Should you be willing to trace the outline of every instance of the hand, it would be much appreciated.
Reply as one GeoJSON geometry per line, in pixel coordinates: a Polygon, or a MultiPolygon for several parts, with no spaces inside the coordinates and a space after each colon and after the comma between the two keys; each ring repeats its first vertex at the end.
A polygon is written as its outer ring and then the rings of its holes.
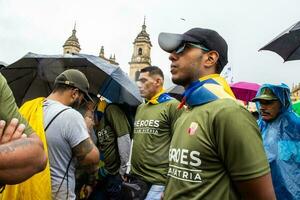
{"type": "Polygon", "coordinates": [[[18,124],[18,119],[14,118],[13,118],[9,124],[5,127],[6,123],[4,120],[0,120],[0,144],[3,144],[11,141],[14,140],[18,139],[22,137],[27,137],[26,134],[23,133],[25,129],[25,125],[23,124],[18,124]]]}
{"type": "Polygon", "coordinates": [[[92,118],[88,116],[87,116],[83,119],[85,119],[85,122],[90,133],[90,130],[92,130],[95,124],[93,118],[92,118]]]}
{"type": "Polygon", "coordinates": [[[80,199],[88,199],[91,194],[93,190],[92,186],[88,185],[83,185],[80,191],[80,199]]]}
{"type": "Polygon", "coordinates": [[[161,195],[161,200],[165,199],[164,198],[164,191],[161,195]]]}
{"type": "Polygon", "coordinates": [[[90,111],[94,111],[95,109],[96,104],[93,102],[89,101],[88,103],[87,101],[86,108],[86,109],[90,111]]]}
{"type": "Polygon", "coordinates": [[[93,118],[94,116],[94,112],[90,110],[86,110],[85,115],[84,113],[84,117],[88,117],[93,118]]]}
{"type": "Polygon", "coordinates": [[[121,175],[121,177],[124,182],[128,182],[128,177],[125,175],[121,175]]]}

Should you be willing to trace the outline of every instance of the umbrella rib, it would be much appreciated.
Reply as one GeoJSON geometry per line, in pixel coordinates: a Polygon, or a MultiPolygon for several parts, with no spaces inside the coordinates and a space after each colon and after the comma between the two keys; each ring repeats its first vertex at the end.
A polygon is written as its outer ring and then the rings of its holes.
{"type": "MultiPolygon", "coordinates": [[[[29,89],[31,86],[33,82],[34,81],[32,81],[26,89],[24,94],[26,94],[29,89]]],[[[35,73],[33,80],[38,76],[37,75],[37,73],[35,73]]],[[[24,98],[24,97],[23,96],[23,98],[24,98]]]]}
{"type": "Polygon", "coordinates": [[[289,55],[284,61],[287,61],[291,56],[300,46],[300,43],[289,55]]]}

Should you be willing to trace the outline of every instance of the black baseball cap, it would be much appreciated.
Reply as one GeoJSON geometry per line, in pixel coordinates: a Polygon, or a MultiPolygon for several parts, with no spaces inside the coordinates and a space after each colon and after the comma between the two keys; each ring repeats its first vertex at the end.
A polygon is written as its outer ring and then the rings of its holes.
{"type": "Polygon", "coordinates": [[[177,49],[182,43],[190,42],[191,43],[199,44],[203,46],[211,51],[213,50],[218,52],[219,56],[219,62],[221,66],[222,70],[224,67],[228,62],[228,46],[226,42],[223,37],[219,35],[216,31],[210,29],[198,28],[193,28],[182,34],[168,33],[164,32],[160,33],[158,38],[158,42],[161,48],[165,51],[170,53],[177,49]]]}
{"type": "Polygon", "coordinates": [[[82,92],[84,93],[86,102],[88,100],[93,102],[93,100],[89,94],[88,92],[89,88],[89,83],[86,77],[81,71],[74,69],[68,69],[56,77],[54,84],[58,84],[58,83],[72,86],[73,87],[77,88],[82,92]]]}

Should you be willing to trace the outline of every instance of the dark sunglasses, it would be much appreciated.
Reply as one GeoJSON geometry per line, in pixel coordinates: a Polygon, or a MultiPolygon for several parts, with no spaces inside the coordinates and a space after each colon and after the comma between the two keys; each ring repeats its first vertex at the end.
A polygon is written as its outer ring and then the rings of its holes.
{"type": "Polygon", "coordinates": [[[186,48],[192,48],[190,47],[197,48],[198,48],[206,52],[210,51],[209,49],[199,44],[189,43],[182,43],[175,51],[176,54],[180,54],[184,52],[186,48]]]}

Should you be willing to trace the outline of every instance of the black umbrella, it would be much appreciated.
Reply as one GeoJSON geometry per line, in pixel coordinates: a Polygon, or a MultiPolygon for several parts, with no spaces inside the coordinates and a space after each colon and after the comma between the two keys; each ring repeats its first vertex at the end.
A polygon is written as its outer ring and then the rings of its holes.
{"type": "Polygon", "coordinates": [[[130,105],[135,106],[142,102],[138,89],[135,83],[129,79],[129,77],[122,71],[120,67],[113,65],[102,59],[96,56],[81,54],[69,55],[71,54],[61,55],[43,55],[31,53],[27,53],[24,57],[12,64],[6,67],[1,69],[1,72],[6,79],[9,85],[12,90],[18,105],[19,106],[26,101],[41,96],[47,97],[52,90],[54,81],[57,75],[58,75],[67,69],[77,69],[84,73],[89,81],[90,85],[89,92],[95,95],[101,94],[111,101],[117,103],[126,103],[130,105]]]}
{"type": "Polygon", "coordinates": [[[299,60],[300,58],[300,21],[295,24],[284,31],[269,43],[260,49],[258,50],[269,50],[274,52],[281,56],[284,60],[284,61],[299,60]]]}
{"type": "Polygon", "coordinates": [[[166,90],[166,92],[170,94],[170,96],[171,96],[177,99],[177,100],[181,101],[182,97],[183,97],[182,95],[185,90],[183,86],[177,85],[175,85],[171,87],[166,90]]]}

